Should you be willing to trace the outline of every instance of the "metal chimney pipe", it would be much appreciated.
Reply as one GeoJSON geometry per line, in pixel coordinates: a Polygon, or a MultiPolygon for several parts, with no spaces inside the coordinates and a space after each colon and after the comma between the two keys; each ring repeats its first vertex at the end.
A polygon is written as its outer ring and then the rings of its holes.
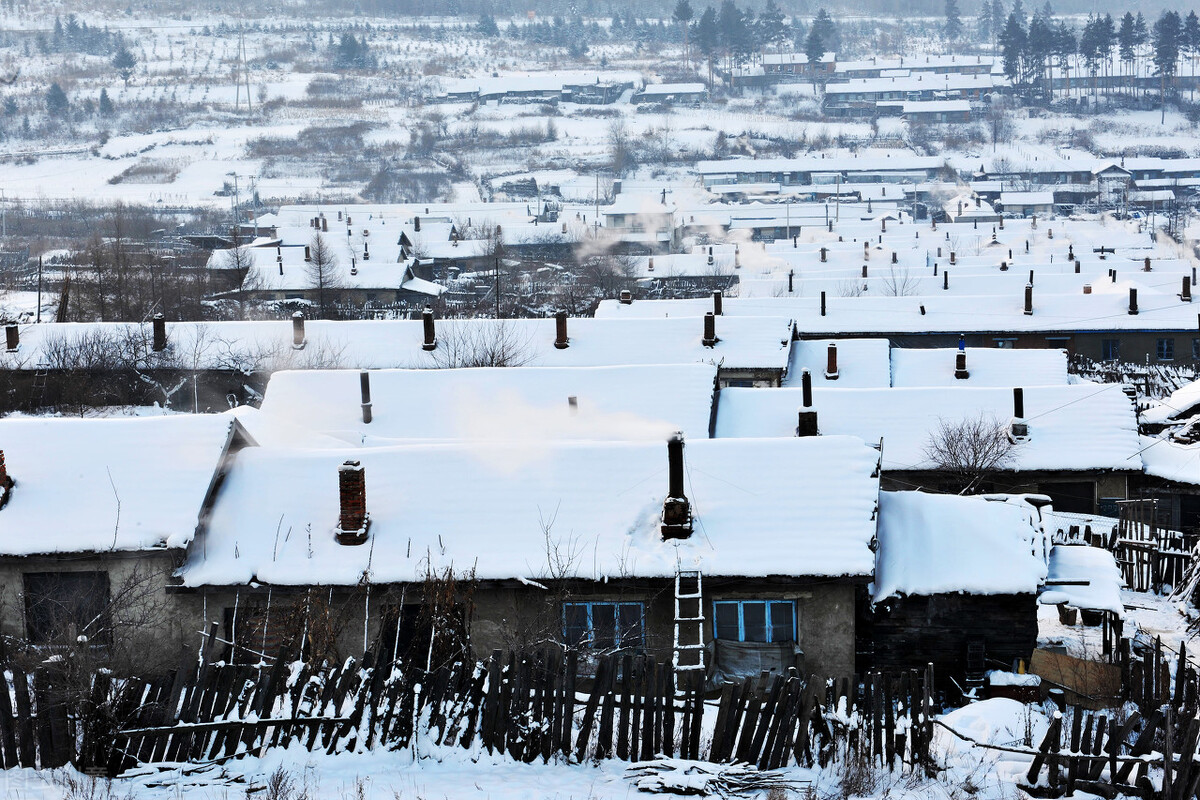
{"type": "Polygon", "coordinates": [[[797,437],[819,436],[818,414],[812,407],[812,393],[811,376],[808,370],[803,370],[802,375],[803,399],[803,406],[799,411],[797,417],[797,437]]]}
{"type": "Polygon", "coordinates": [[[20,337],[19,332],[19,327],[15,324],[6,325],[6,343],[8,352],[14,352],[18,350],[20,337]]]}
{"type": "Polygon", "coordinates": [[[1148,272],[1152,270],[1151,263],[1151,259],[1148,255],[1144,260],[1144,271],[1148,272]]]}
{"type": "Polygon", "coordinates": [[[1013,390],[1014,416],[1017,419],[1024,419],[1024,409],[1023,388],[1015,387],[1013,390]]]}
{"type": "Polygon", "coordinates": [[[370,424],[373,418],[369,372],[365,370],[360,372],[360,386],[362,419],[364,424],[370,424]]]}
{"type": "Polygon", "coordinates": [[[430,306],[427,305],[422,312],[424,339],[422,349],[426,351],[432,351],[436,349],[437,345],[433,312],[430,306]]]}
{"type": "Polygon", "coordinates": [[[820,294],[820,316],[826,316],[826,292],[822,291],[820,294]]]}
{"type": "Polygon", "coordinates": [[[1028,282],[1029,285],[1034,285],[1034,270],[1031,269],[1029,273],[1029,277],[1028,282]]]}
{"type": "Polygon", "coordinates": [[[304,245],[304,262],[311,262],[311,249],[310,245],[304,245]]]}
{"type": "Polygon", "coordinates": [[[1181,300],[1185,302],[1192,302],[1189,276],[1184,276],[1182,276],[1181,300]]]}
{"type": "Polygon", "coordinates": [[[156,313],[152,320],[152,350],[159,353],[167,348],[167,339],[165,319],[162,313],[156,313]]]}
{"type": "Polygon", "coordinates": [[[713,304],[713,313],[718,316],[723,315],[723,296],[721,290],[714,290],[712,294],[713,304]]]}
{"type": "Polygon", "coordinates": [[[839,376],[838,364],[837,347],[837,343],[829,343],[827,350],[827,365],[825,373],[825,377],[829,380],[837,380],[839,376]]]}
{"type": "Polygon", "coordinates": [[[794,270],[790,269],[788,275],[788,292],[793,294],[794,290],[794,270]]]}
{"type": "Polygon", "coordinates": [[[707,312],[704,317],[703,326],[703,333],[702,344],[706,347],[713,347],[718,341],[715,330],[715,315],[711,312],[707,312]]]}
{"type": "Polygon", "coordinates": [[[667,440],[668,460],[668,494],[664,502],[660,531],[663,539],[687,539],[692,533],[692,517],[690,511],[690,504],[684,492],[684,469],[683,452],[684,442],[682,433],[676,432],[667,440]]]}
{"type": "Polygon", "coordinates": [[[296,311],[292,316],[293,340],[293,348],[300,349],[304,347],[306,342],[305,327],[305,319],[302,312],[296,311]]]}
{"type": "Polygon", "coordinates": [[[827,247],[820,247],[820,261],[823,263],[827,261],[827,247]]]}
{"type": "Polygon", "coordinates": [[[619,303],[627,305],[632,303],[632,296],[630,290],[621,290],[619,294],[619,303]]]}
{"type": "Polygon", "coordinates": [[[1130,288],[1129,293],[1129,306],[1128,315],[1138,315],[1137,288],[1130,288]]]}
{"type": "Polygon", "coordinates": [[[948,269],[943,271],[943,290],[948,290],[949,286],[949,273],[948,269]]]}
{"type": "Polygon", "coordinates": [[[569,345],[567,315],[566,311],[559,311],[555,313],[556,333],[556,338],[554,344],[555,349],[567,349],[569,345]]]}
{"type": "Polygon", "coordinates": [[[1025,315],[1033,315],[1033,287],[1027,284],[1025,288],[1024,311],[1025,315]]]}

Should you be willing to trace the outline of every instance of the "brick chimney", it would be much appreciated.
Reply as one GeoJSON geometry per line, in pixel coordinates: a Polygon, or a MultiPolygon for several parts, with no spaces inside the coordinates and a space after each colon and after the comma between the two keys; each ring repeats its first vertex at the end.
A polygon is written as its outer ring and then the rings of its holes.
{"type": "Polygon", "coordinates": [[[837,380],[839,376],[838,361],[838,352],[836,343],[830,343],[827,348],[827,364],[825,372],[825,378],[829,380],[837,380]]]}
{"type": "Polygon", "coordinates": [[[302,312],[296,311],[292,316],[293,348],[298,350],[304,348],[306,344],[305,324],[305,320],[302,312]]]}
{"type": "Polygon", "coordinates": [[[165,319],[162,313],[156,313],[152,320],[152,347],[153,351],[158,352],[164,351],[167,346],[167,339],[165,319]]]}
{"type": "Polygon", "coordinates": [[[715,331],[715,316],[712,312],[708,312],[704,315],[702,344],[706,347],[713,347],[719,341],[715,331]]]}
{"type": "Polygon", "coordinates": [[[954,377],[957,379],[968,379],[970,374],[967,368],[965,346],[965,336],[960,334],[958,345],[958,350],[956,354],[954,377]]]}
{"type": "Polygon", "coordinates": [[[358,460],[347,460],[338,468],[340,509],[339,521],[335,535],[338,543],[344,545],[360,545],[366,542],[370,519],[365,506],[365,471],[358,460]]]}
{"type": "Polygon", "coordinates": [[[310,245],[304,245],[304,262],[311,262],[311,249],[310,245]]]}
{"type": "Polygon", "coordinates": [[[1144,260],[1144,271],[1148,272],[1152,270],[1151,263],[1151,259],[1148,255],[1144,260]]]}
{"type": "Polygon", "coordinates": [[[437,345],[435,326],[432,308],[427,305],[422,312],[424,339],[422,347],[423,351],[432,351],[436,349],[437,345]]]}
{"type": "MultiPolygon", "coordinates": [[[[6,348],[8,352],[16,352],[19,348],[20,339],[19,328],[16,324],[11,324],[6,326],[6,348]]],[[[1185,291],[1187,283],[1185,277],[1185,291]]]]}
{"type": "Polygon", "coordinates": [[[676,432],[667,440],[669,484],[667,497],[664,501],[661,522],[661,535],[664,540],[689,538],[693,531],[690,504],[684,492],[684,472],[683,451],[684,443],[682,433],[676,432]]]}
{"type": "Polygon", "coordinates": [[[820,261],[824,264],[827,260],[827,248],[823,246],[820,250],[820,261]]]}
{"type": "Polygon", "coordinates": [[[364,424],[370,424],[373,418],[369,372],[365,370],[360,372],[360,386],[362,419],[364,424]]]}
{"type": "Polygon", "coordinates": [[[721,290],[714,290],[712,295],[713,303],[713,311],[714,315],[719,316],[723,315],[723,296],[721,290]]]}
{"type": "Polygon", "coordinates": [[[568,334],[567,311],[559,311],[555,313],[556,335],[554,346],[557,349],[568,349],[570,341],[568,334]]]}
{"type": "Polygon", "coordinates": [[[802,407],[798,414],[797,437],[807,437],[819,435],[817,413],[812,407],[812,381],[811,374],[806,368],[802,373],[802,407]]]}
{"type": "Polygon", "coordinates": [[[1139,313],[1138,309],[1137,292],[1137,288],[1130,288],[1129,293],[1129,302],[1128,315],[1136,315],[1139,313]]]}

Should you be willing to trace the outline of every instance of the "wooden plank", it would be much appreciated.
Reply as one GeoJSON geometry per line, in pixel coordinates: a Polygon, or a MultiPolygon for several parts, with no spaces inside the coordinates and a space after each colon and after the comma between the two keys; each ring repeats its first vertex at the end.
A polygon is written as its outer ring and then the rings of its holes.
{"type": "MultiPolygon", "coordinates": [[[[717,715],[708,760],[715,763],[719,763],[725,760],[724,742],[726,735],[726,730],[733,711],[734,694],[736,687],[732,681],[725,681],[722,686],[717,715]]],[[[674,715],[674,705],[672,701],[671,719],[674,715]]]]}
{"type": "Polygon", "coordinates": [[[578,762],[583,762],[587,754],[588,746],[595,718],[604,692],[604,687],[610,662],[606,657],[598,662],[595,674],[593,678],[591,691],[585,705],[580,729],[575,741],[575,757],[578,762]]]}
{"type": "MultiPolygon", "coordinates": [[[[1130,756],[1142,756],[1149,753],[1153,745],[1155,734],[1161,724],[1163,715],[1161,710],[1152,713],[1146,720],[1146,724],[1142,732],[1135,741],[1130,750],[1130,756]]],[[[1116,774],[1116,783],[1125,783],[1137,762],[1131,759],[1122,764],[1116,774]]]]}
{"type": "Polygon", "coordinates": [[[617,740],[616,755],[619,760],[628,760],[629,731],[628,726],[631,710],[630,687],[633,662],[631,655],[625,654],[622,659],[621,688],[618,723],[617,728],[617,740]]]}
{"type": "Polygon", "coordinates": [[[610,663],[605,678],[600,721],[597,744],[595,750],[595,759],[600,760],[608,758],[611,752],[615,701],[614,690],[616,675],[616,664],[615,655],[609,658],[610,663]]]}
{"type": "Polygon", "coordinates": [[[653,759],[656,754],[655,738],[658,690],[658,673],[655,660],[651,657],[646,659],[643,669],[643,678],[642,729],[640,759],[646,761],[653,759]]]}
{"type": "Polygon", "coordinates": [[[571,752],[574,723],[578,669],[578,653],[573,649],[566,654],[563,693],[563,717],[561,741],[561,751],[564,756],[569,756],[571,752]]]}
{"type": "Polygon", "coordinates": [[[675,692],[676,678],[672,662],[666,661],[662,664],[663,682],[662,696],[663,700],[662,751],[667,757],[675,757],[675,692]]]}
{"type": "Polygon", "coordinates": [[[19,762],[22,767],[34,768],[37,766],[34,721],[27,677],[23,671],[15,667],[11,667],[16,705],[19,762]]]}
{"type": "Polygon", "coordinates": [[[12,769],[20,765],[17,747],[16,727],[13,715],[12,702],[10,698],[8,682],[4,675],[4,671],[0,669],[0,756],[5,769],[12,769]]]}

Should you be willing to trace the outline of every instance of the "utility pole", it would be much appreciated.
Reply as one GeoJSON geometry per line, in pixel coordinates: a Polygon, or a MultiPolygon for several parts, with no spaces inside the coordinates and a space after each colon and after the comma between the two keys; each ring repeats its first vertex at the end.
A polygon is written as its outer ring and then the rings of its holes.
{"type": "Polygon", "coordinates": [[[41,255],[39,255],[38,262],[38,285],[36,322],[40,324],[41,318],[42,299],[43,279],[43,259],[41,255]]]}
{"type": "Polygon", "coordinates": [[[499,321],[501,313],[500,288],[500,275],[499,271],[500,265],[500,259],[496,256],[494,266],[494,281],[495,303],[495,318],[499,321]]]}

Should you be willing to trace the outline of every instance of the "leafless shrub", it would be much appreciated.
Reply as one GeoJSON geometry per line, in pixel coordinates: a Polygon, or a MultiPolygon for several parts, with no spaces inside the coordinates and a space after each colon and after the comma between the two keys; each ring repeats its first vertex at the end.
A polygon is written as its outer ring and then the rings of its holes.
{"type": "Polygon", "coordinates": [[[882,296],[909,296],[917,294],[918,288],[918,280],[910,274],[908,268],[898,269],[894,266],[890,266],[887,274],[882,279],[880,289],[882,296]]]}
{"type": "Polygon", "coordinates": [[[443,323],[438,332],[437,347],[432,353],[434,364],[437,368],[491,367],[512,367],[521,366],[529,362],[533,356],[530,336],[519,328],[506,320],[478,320],[469,322],[457,321],[443,323]]]}
{"type": "Polygon", "coordinates": [[[982,482],[1011,464],[1014,458],[1013,444],[1008,434],[1008,427],[990,414],[982,413],[956,421],[940,419],[938,425],[930,434],[924,449],[925,457],[934,464],[936,469],[952,476],[959,485],[959,494],[969,494],[978,491],[982,482]]]}

